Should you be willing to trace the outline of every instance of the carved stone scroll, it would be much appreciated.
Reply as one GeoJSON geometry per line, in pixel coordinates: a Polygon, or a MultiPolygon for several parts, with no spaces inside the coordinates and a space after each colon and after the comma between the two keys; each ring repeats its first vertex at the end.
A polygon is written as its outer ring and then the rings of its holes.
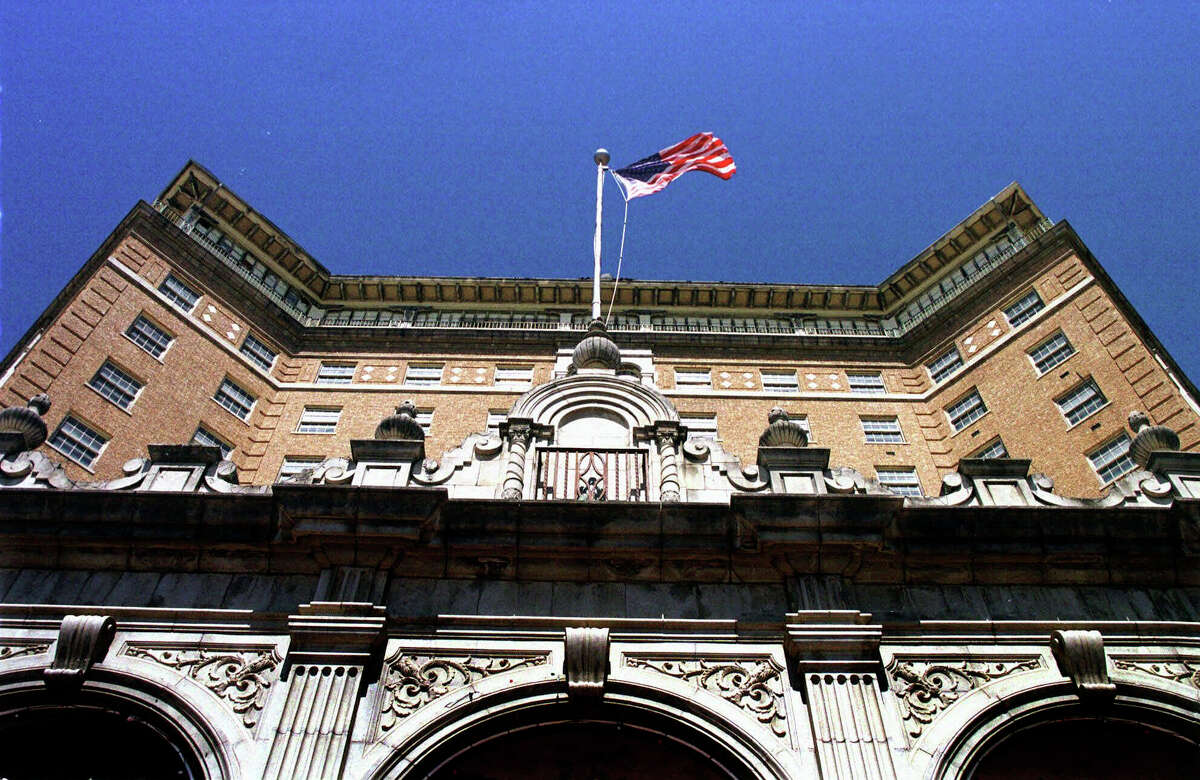
{"type": "Polygon", "coordinates": [[[112,617],[95,615],[66,615],[61,622],[53,661],[49,667],[43,671],[43,679],[48,687],[67,691],[78,690],[93,664],[102,660],[115,633],[116,624],[112,617]]]}
{"type": "Polygon", "coordinates": [[[918,738],[925,726],[929,724],[943,711],[963,696],[994,681],[1012,674],[1036,670],[1042,666],[1040,658],[1005,661],[973,661],[963,660],[932,663],[894,659],[887,669],[893,694],[896,698],[909,736],[918,738]]]}
{"type": "Polygon", "coordinates": [[[274,673],[281,660],[273,650],[246,651],[238,650],[169,649],[138,646],[130,646],[124,653],[129,656],[143,658],[173,669],[203,685],[229,704],[248,729],[255,726],[260,712],[264,706],[275,677],[274,673]]]}
{"type": "Polygon", "coordinates": [[[573,700],[597,699],[602,697],[608,672],[609,633],[607,628],[565,628],[565,674],[568,684],[568,695],[573,700]]]}
{"type": "Polygon", "coordinates": [[[1081,700],[1101,701],[1110,700],[1115,694],[1116,690],[1109,678],[1102,634],[1098,631],[1058,630],[1053,632],[1050,641],[1052,651],[1060,672],[1071,679],[1081,700]]]}
{"type": "Polygon", "coordinates": [[[779,738],[787,738],[786,711],[783,695],[782,669],[770,658],[747,659],[667,659],[643,657],[626,657],[626,666],[647,669],[688,682],[733,703],[770,729],[779,738]]]}

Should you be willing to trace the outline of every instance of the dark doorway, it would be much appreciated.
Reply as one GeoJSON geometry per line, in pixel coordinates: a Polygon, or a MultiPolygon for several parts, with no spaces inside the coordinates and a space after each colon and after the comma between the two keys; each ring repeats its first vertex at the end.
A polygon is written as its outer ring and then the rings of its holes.
{"type": "Polygon", "coordinates": [[[441,766],[432,776],[438,780],[576,780],[641,780],[648,777],[657,780],[715,780],[732,776],[707,755],[679,741],[656,733],[616,723],[563,723],[530,728],[505,734],[464,750],[441,766]]]}
{"type": "Polygon", "coordinates": [[[1176,735],[1129,722],[1094,719],[1079,719],[1044,724],[1020,731],[1005,739],[982,757],[974,774],[975,780],[1065,780],[1103,778],[1138,780],[1192,780],[1200,776],[1200,746],[1176,735]]]}

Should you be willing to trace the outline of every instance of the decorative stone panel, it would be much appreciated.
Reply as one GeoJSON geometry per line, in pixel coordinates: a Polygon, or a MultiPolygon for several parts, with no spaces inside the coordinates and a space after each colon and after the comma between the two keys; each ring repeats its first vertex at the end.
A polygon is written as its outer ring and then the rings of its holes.
{"type": "Polygon", "coordinates": [[[270,689],[278,677],[278,667],[282,660],[273,649],[254,650],[210,648],[199,649],[128,645],[123,655],[148,660],[172,669],[204,686],[221,699],[240,717],[244,726],[251,729],[257,724],[259,714],[265,705],[270,689]]]}
{"type": "Polygon", "coordinates": [[[1041,658],[990,660],[911,660],[896,657],[886,669],[907,734],[914,739],[920,737],[925,727],[962,697],[997,680],[1014,674],[1034,671],[1044,667],[1041,658]]]}

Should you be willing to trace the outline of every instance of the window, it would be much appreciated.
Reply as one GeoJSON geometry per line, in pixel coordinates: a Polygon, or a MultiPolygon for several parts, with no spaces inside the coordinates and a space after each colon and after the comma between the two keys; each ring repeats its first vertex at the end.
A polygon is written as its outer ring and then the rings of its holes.
{"type": "Polygon", "coordinates": [[[89,381],[87,385],[105,398],[124,410],[128,410],[132,405],[143,384],[112,364],[106,361],[89,381]]]}
{"type": "Polygon", "coordinates": [[[690,439],[717,440],[717,419],[715,413],[692,413],[680,415],[680,424],[689,430],[686,438],[690,439]]]}
{"type": "Polygon", "coordinates": [[[1086,454],[1102,483],[1107,484],[1135,469],[1136,465],[1128,453],[1130,442],[1128,435],[1122,434],[1086,454]]]}
{"type": "Polygon", "coordinates": [[[898,443],[906,443],[899,423],[896,417],[888,418],[860,418],[861,423],[867,443],[877,444],[898,443]]]}
{"type": "Polygon", "coordinates": [[[707,368],[689,368],[685,369],[675,368],[675,387],[678,389],[712,389],[711,369],[707,368]]]}
{"type": "Polygon", "coordinates": [[[1075,425],[1084,420],[1101,408],[1107,405],[1108,401],[1092,378],[1088,380],[1054,401],[1070,425],[1075,425]]]}
{"type": "Polygon", "coordinates": [[[1002,440],[998,437],[986,444],[970,457],[980,459],[989,459],[1008,458],[1009,454],[1002,440]]]}
{"type": "Polygon", "coordinates": [[[158,289],[164,295],[175,305],[182,310],[189,313],[193,310],[201,296],[172,274],[169,274],[158,289]]]}
{"type": "Polygon", "coordinates": [[[795,393],[799,390],[797,377],[795,371],[779,371],[761,370],[762,381],[764,391],[776,393],[795,393]]]}
{"type": "Polygon", "coordinates": [[[426,436],[430,434],[433,420],[434,410],[430,408],[424,409],[418,408],[415,421],[419,424],[426,436]]]}
{"type": "Polygon", "coordinates": [[[281,481],[287,478],[295,475],[307,469],[311,469],[317,466],[322,462],[322,458],[318,457],[298,456],[286,456],[282,464],[276,482],[281,481]]]}
{"type": "Polygon", "coordinates": [[[228,411],[244,421],[248,419],[255,402],[255,398],[230,380],[224,379],[213,399],[228,411]]]}
{"type": "Polygon", "coordinates": [[[1075,350],[1066,337],[1062,332],[1058,332],[1031,351],[1029,355],[1034,364],[1038,374],[1044,374],[1056,366],[1062,363],[1074,354],[1075,350]]]}
{"type": "Polygon", "coordinates": [[[988,411],[978,391],[974,389],[971,393],[951,405],[945,409],[955,433],[961,431],[981,417],[988,411]]]}
{"type": "Polygon", "coordinates": [[[160,359],[174,339],[166,332],[155,325],[143,315],[139,315],[125,332],[125,336],[154,357],[160,359]]]}
{"type": "Polygon", "coordinates": [[[316,379],[316,384],[347,384],[352,383],[357,364],[322,363],[319,368],[316,379]]]}
{"type": "Polygon", "coordinates": [[[49,440],[50,446],[72,460],[89,469],[99,456],[107,441],[105,437],[72,416],[67,416],[49,440]]]}
{"type": "Polygon", "coordinates": [[[278,354],[251,334],[247,334],[240,348],[240,352],[256,365],[265,371],[269,372],[278,354]]]}
{"type": "Polygon", "coordinates": [[[407,369],[404,384],[408,385],[425,386],[441,384],[443,368],[442,364],[410,364],[407,369]]]}
{"type": "Polygon", "coordinates": [[[489,433],[493,433],[498,435],[500,425],[507,420],[507,410],[489,410],[486,420],[486,428],[489,433]]]}
{"type": "Polygon", "coordinates": [[[341,408],[304,407],[295,433],[310,434],[334,434],[340,417],[341,408]]]}
{"type": "Polygon", "coordinates": [[[1027,321],[1044,309],[1045,305],[1036,290],[1031,290],[1029,293],[1016,302],[1003,310],[1011,326],[1015,327],[1027,321]]]}
{"type": "Polygon", "coordinates": [[[956,347],[951,349],[931,363],[927,365],[929,372],[934,383],[939,383],[955,373],[958,369],[962,367],[963,362],[960,354],[956,347]]]}
{"type": "Polygon", "coordinates": [[[923,494],[914,468],[894,467],[889,468],[881,467],[875,467],[877,477],[881,485],[896,495],[921,497],[923,494]]]}
{"type": "Polygon", "coordinates": [[[497,365],[494,374],[494,385],[501,387],[509,387],[528,388],[532,382],[533,372],[533,365],[497,365]]]}
{"type": "Polygon", "coordinates": [[[847,375],[850,391],[855,394],[876,395],[886,394],[886,390],[881,373],[848,373],[847,375]]]}
{"type": "Polygon", "coordinates": [[[222,440],[201,425],[196,430],[192,438],[192,443],[208,446],[214,446],[220,448],[221,458],[227,460],[233,451],[233,447],[222,440]]]}

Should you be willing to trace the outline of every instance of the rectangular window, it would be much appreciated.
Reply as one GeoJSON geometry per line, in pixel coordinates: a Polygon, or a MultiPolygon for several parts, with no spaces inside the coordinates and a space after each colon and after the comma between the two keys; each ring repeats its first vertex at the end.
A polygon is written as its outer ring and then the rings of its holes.
{"type": "Polygon", "coordinates": [[[72,416],[67,416],[49,439],[50,446],[72,460],[87,468],[91,467],[108,441],[104,436],[81,422],[72,416]]]}
{"type": "Polygon", "coordinates": [[[945,409],[955,433],[961,431],[980,418],[988,411],[977,389],[971,393],[949,406],[945,409]]]}
{"type": "Polygon", "coordinates": [[[404,384],[412,386],[428,386],[440,384],[442,380],[443,364],[410,364],[407,369],[404,384]]]}
{"type": "Polygon", "coordinates": [[[256,365],[265,371],[270,371],[277,356],[276,352],[272,350],[260,340],[248,333],[242,343],[240,352],[256,365]]]}
{"type": "Polygon", "coordinates": [[[881,373],[848,373],[847,376],[850,391],[855,394],[874,395],[879,395],[887,393],[881,373]]]}
{"type": "Polygon", "coordinates": [[[489,410],[486,420],[486,428],[489,433],[498,434],[500,425],[507,420],[507,410],[489,410]]]}
{"type": "Polygon", "coordinates": [[[797,376],[795,371],[782,371],[760,370],[764,391],[776,393],[797,393],[799,389],[797,376]]]}
{"type": "Polygon", "coordinates": [[[228,379],[224,379],[214,397],[214,400],[228,411],[244,421],[248,420],[256,398],[228,379]]]}
{"type": "Polygon", "coordinates": [[[961,356],[956,347],[954,347],[931,363],[926,365],[929,372],[934,383],[939,383],[952,375],[962,367],[963,363],[961,356]]]}
{"type": "Polygon", "coordinates": [[[1136,468],[1136,464],[1128,454],[1130,440],[1127,435],[1123,434],[1109,441],[1087,454],[1088,459],[1102,482],[1107,484],[1128,473],[1136,468]]]}
{"type": "Polygon", "coordinates": [[[192,443],[208,446],[214,446],[220,449],[222,459],[228,459],[233,450],[232,446],[225,442],[201,425],[196,430],[192,438],[192,443]]]}
{"type": "Polygon", "coordinates": [[[168,333],[155,325],[143,315],[139,315],[125,332],[125,336],[154,357],[160,359],[172,343],[173,339],[168,333]]]}
{"type": "Polygon", "coordinates": [[[971,456],[972,458],[983,459],[989,459],[1008,458],[1009,454],[1002,440],[998,437],[985,445],[971,456]]]}
{"type": "Polygon", "coordinates": [[[357,364],[322,363],[319,368],[316,380],[316,384],[347,384],[352,383],[357,364]]]}
{"type": "Polygon", "coordinates": [[[89,381],[87,385],[123,410],[128,410],[132,405],[143,384],[112,364],[106,361],[89,381]]]}
{"type": "Polygon", "coordinates": [[[717,440],[717,419],[715,413],[691,413],[680,415],[680,423],[688,430],[687,439],[717,440]]]}
{"type": "Polygon", "coordinates": [[[416,417],[416,421],[427,436],[430,434],[433,420],[434,409],[430,408],[422,409],[418,408],[416,417]]]}
{"type": "Polygon", "coordinates": [[[892,467],[888,468],[882,467],[875,467],[877,477],[881,485],[896,495],[919,497],[923,495],[919,481],[914,468],[892,467]]]}
{"type": "Polygon", "coordinates": [[[334,434],[340,418],[341,408],[305,407],[301,416],[295,433],[310,434],[334,434]]]}
{"type": "Polygon", "coordinates": [[[897,417],[889,418],[859,418],[866,438],[867,443],[877,444],[898,443],[906,443],[897,417]]]}
{"type": "Polygon", "coordinates": [[[1106,405],[1108,401],[1092,378],[1055,400],[1055,402],[1070,425],[1075,425],[1084,420],[1106,405]]]}
{"type": "Polygon", "coordinates": [[[1027,321],[1044,309],[1045,305],[1036,290],[1031,290],[1028,294],[1005,309],[1004,312],[1011,326],[1015,327],[1027,321]]]}
{"type": "Polygon", "coordinates": [[[1075,354],[1075,350],[1061,330],[1028,353],[1038,373],[1044,374],[1070,357],[1075,354]]]}
{"type": "Polygon", "coordinates": [[[282,464],[276,481],[278,482],[290,477],[294,476],[307,469],[313,468],[317,466],[322,462],[322,458],[318,457],[298,456],[286,456],[282,464]]]}
{"type": "Polygon", "coordinates": [[[531,385],[533,376],[533,365],[497,365],[494,374],[494,386],[503,387],[527,388],[531,385]]]}
{"type": "Polygon", "coordinates": [[[175,305],[185,312],[190,313],[199,301],[200,295],[185,284],[172,274],[169,274],[157,289],[175,305]]]}
{"type": "Polygon", "coordinates": [[[678,389],[712,389],[711,369],[705,368],[691,368],[685,369],[675,368],[675,387],[678,389]]]}

